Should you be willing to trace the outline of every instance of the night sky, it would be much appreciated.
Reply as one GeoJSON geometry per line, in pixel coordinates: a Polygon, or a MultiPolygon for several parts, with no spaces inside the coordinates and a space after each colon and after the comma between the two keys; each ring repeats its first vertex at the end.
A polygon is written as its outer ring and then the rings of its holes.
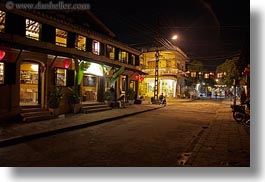
{"type": "Polygon", "coordinates": [[[109,1],[103,0],[89,0],[91,7],[91,11],[108,27],[116,34],[117,39],[137,49],[146,48],[158,45],[156,38],[161,37],[168,40],[175,45],[181,48],[190,58],[202,61],[210,69],[215,69],[215,66],[223,62],[227,57],[249,50],[250,2],[245,0],[240,1],[226,0],[186,0],[182,1],[176,0],[164,0],[159,2],[143,0],[126,1],[116,0],[109,1]],[[174,41],[171,38],[173,34],[178,34],[178,39],[174,41]]]}

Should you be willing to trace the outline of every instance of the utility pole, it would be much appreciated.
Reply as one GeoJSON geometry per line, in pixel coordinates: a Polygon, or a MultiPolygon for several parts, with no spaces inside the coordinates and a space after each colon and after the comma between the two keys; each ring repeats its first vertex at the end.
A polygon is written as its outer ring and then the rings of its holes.
{"type": "Polygon", "coordinates": [[[155,77],[154,92],[154,99],[157,100],[158,100],[158,78],[159,74],[158,76],[159,66],[158,68],[159,64],[159,52],[157,48],[155,55],[155,59],[156,57],[155,62],[155,77]]]}
{"type": "MultiPolygon", "coordinates": [[[[157,47],[155,55],[155,76],[154,91],[154,98],[156,102],[158,99],[158,80],[159,74],[158,76],[159,72],[159,49],[157,44],[157,47]]],[[[159,25],[160,27],[159,18],[159,14],[157,17],[157,39],[161,38],[160,37],[160,30],[159,25]]],[[[158,45],[158,42],[157,43],[158,45]]]]}

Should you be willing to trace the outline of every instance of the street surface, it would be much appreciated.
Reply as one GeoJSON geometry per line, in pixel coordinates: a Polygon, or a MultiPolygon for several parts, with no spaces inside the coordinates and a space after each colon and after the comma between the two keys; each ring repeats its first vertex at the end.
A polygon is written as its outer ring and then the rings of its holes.
{"type": "Polygon", "coordinates": [[[189,166],[218,166],[222,167],[231,166],[250,166],[249,147],[249,134],[245,131],[241,125],[232,120],[231,114],[231,110],[221,111],[225,118],[220,118],[217,114],[223,106],[220,100],[211,99],[213,100],[198,100],[191,102],[184,102],[170,101],[166,107],[102,124],[46,137],[15,145],[0,148],[0,155],[1,157],[0,166],[63,166],[120,167],[166,167],[189,166]],[[228,129],[223,128],[223,122],[228,129]]]}

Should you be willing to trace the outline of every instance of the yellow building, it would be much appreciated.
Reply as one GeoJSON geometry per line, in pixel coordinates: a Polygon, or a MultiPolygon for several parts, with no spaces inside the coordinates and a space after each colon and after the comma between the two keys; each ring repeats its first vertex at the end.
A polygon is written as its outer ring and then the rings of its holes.
{"type": "MultiPolygon", "coordinates": [[[[159,50],[158,74],[158,94],[163,93],[169,97],[177,97],[178,94],[183,94],[186,88],[185,85],[185,79],[184,79],[186,67],[186,63],[188,59],[187,55],[177,47],[174,47],[174,50],[168,50],[164,47],[160,47],[159,50]]],[[[140,57],[140,67],[142,71],[149,74],[140,82],[139,87],[139,94],[148,97],[154,97],[155,78],[156,52],[155,48],[143,53],[140,57]]]]}

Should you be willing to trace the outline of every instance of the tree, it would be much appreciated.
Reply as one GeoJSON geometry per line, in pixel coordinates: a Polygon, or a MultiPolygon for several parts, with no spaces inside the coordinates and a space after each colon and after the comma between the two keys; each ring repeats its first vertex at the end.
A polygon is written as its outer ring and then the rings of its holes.
{"type": "Polygon", "coordinates": [[[233,84],[233,79],[238,80],[240,76],[240,69],[238,65],[239,65],[239,57],[235,57],[231,59],[228,59],[222,64],[217,67],[216,72],[219,73],[224,73],[224,80],[228,87],[232,86],[233,84]]]}
{"type": "Polygon", "coordinates": [[[203,71],[203,63],[201,61],[193,60],[190,64],[189,66],[188,64],[188,70],[191,72],[199,72],[203,71]]]}

